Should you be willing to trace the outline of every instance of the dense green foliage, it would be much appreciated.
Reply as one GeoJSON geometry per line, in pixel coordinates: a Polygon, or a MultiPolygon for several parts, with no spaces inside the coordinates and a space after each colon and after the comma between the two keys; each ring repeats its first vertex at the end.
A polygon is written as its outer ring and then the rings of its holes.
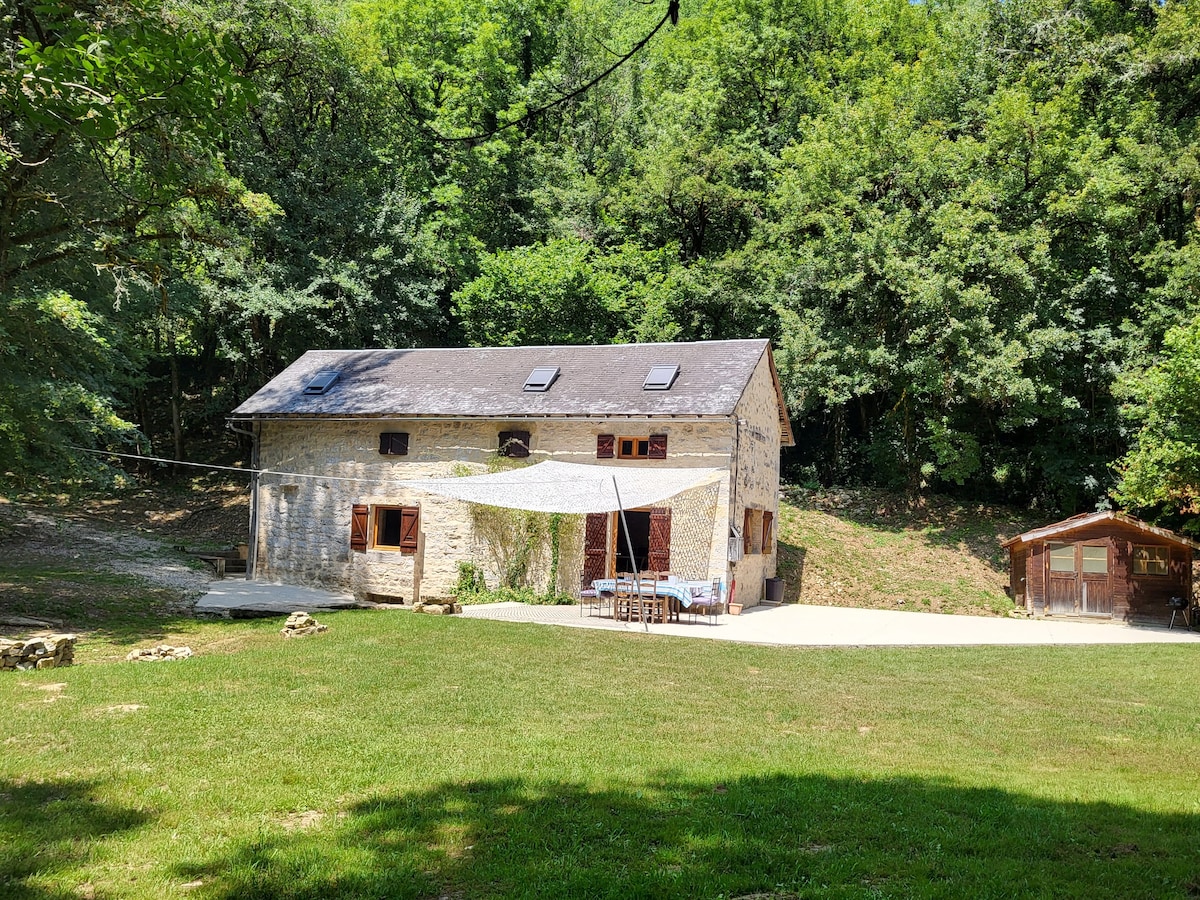
{"type": "MultiPolygon", "coordinates": [[[[4,355],[52,360],[62,342],[47,328],[8,328],[32,297],[72,297],[96,318],[108,360],[81,389],[106,419],[114,410],[168,454],[218,431],[225,412],[306,348],[772,337],[800,445],[791,462],[825,481],[862,480],[908,489],[958,489],[1070,511],[1092,506],[1114,488],[1133,433],[1121,407],[1147,373],[1168,371],[1183,345],[1163,337],[1200,313],[1199,137],[1200,23],[1193,0],[1131,3],[1114,0],[695,0],[615,73],[569,101],[543,108],[596,76],[653,30],[667,9],[623,0],[117,0],[67,4],[16,0],[0,21],[12,66],[0,94],[0,313],[4,355]]],[[[0,428],[19,479],[44,455],[39,394],[15,391],[0,403],[0,428]]],[[[1131,482],[1147,469],[1128,462],[1121,500],[1178,514],[1192,499],[1131,482]]]]}
{"type": "MultiPolygon", "coordinates": [[[[1145,374],[1131,373],[1128,384],[1132,402],[1128,416],[1140,425],[1133,448],[1122,462],[1122,477],[1116,496],[1124,503],[1135,508],[1176,511],[1193,516],[1200,514],[1200,317],[1185,325],[1172,329],[1166,334],[1163,358],[1145,374]]],[[[1191,518],[1185,527],[1195,533],[1200,518],[1191,518]]]]}

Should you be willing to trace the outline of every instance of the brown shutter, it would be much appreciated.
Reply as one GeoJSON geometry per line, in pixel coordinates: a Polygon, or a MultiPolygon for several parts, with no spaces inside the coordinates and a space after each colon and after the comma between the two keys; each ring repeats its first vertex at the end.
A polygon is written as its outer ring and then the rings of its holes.
{"type": "Polygon", "coordinates": [[[354,504],[352,508],[351,531],[351,552],[365,552],[368,544],[368,526],[369,506],[361,504],[354,504]]]}
{"type": "Polygon", "coordinates": [[[745,507],[744,512],[743,539],[743,555],[750,555],[752,551],[752,537],[751,532],[753,519],[752,510],[745,507]]]}
{"type": "Polygon", "coordinates": [[[380,440],[379,453],[385,455],[408,455],[409,433],[385,433],[380,434],[380,440]]]}
{"type": "Polygon", "coordinates": [[[667,435],[663,434],[653,434],[649,436],[648,453],[648,459],[667,459],[667,435]]]}
{"type": "Polygon", "coordinates": [[[615,449],[615,436],[610,434],[602,434],[597,436],[597,443],[596,458],[608,459],[614,457],[615,449]]]}
{"type": "Polygon", "coordinates": [[[605,577],[607,573],[606,558],[609,515],[605,513],[589,513],[586,518],[584,544],[584,556],[583,581],[587,584],[605,577]]]}
{"type": "Polygon", "coordinates": [[[401,511],[400,546],[401,550],[414,551],[418,550],[419,507],[403,507],[401,511]]]}
{"type": "Polygon", "coordinates": [[[650,514],[648,568],[653,571],[664,572],[670,570],[670,554],[671,510],[667,508],[652,508],[650,514]]]}
{"type": "Polygon", "coordinates": [[[763,514],[762,539],[762,552],[769,555],[772,539],[773,513],[766,510],[763,514]]]}

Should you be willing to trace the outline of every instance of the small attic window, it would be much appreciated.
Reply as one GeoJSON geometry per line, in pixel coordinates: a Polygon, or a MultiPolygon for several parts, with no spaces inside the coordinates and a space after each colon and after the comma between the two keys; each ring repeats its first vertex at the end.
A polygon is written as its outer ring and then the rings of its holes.
{"type": "Polygon", "coordinates": [[[546,392],[560,374],[560,367],[535,367],[531,372],[523,387],[524,392],[546,392]]]}
{"type": "Polygon", "coordinates": [[[304,395],[321,395],[326,393],[329,389],[339,378],[340,374],[335,371],[323,371],[317,373],[308,383],[303,390],[304,395]]]}
{"type": "Polygon", "coordinates": [[[679,372],[679,365],[661,365],[652,367],[643,384],[643,390],[669,390],[677,376],[679,372]]]}

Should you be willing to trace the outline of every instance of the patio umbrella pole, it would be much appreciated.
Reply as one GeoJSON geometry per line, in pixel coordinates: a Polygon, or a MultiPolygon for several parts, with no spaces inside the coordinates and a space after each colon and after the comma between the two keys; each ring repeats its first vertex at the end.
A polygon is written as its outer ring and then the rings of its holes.
{"type": "MultiPolygon", "coordinates": [[[[612,480],[616,499],[623,529],[626,535],[627,547],[634,576],[635,591],[640,595],[640,574],[638,568],[623,506],[621,502],[617,481],[614,473],[612,480]]],[[[643,614],[641,616],[645,629],[648,633],[648,625],[643,614]]],[[[642,608],[639,600],[639,610],[642,608]]]]}

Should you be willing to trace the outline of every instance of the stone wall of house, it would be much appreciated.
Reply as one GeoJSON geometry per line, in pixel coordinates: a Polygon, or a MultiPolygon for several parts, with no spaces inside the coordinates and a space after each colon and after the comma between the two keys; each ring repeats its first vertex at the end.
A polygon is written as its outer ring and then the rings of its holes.
{"type": "MultiPolygon", "coordinates": [[[[768,359],[763,355],[737,408],[738,428],[733,497],[730,507],[730,524],[744,528],[744,509],[752,509],[756,529],[761,529],[762,512],[770,512],[777,526],[781,428],[777,395],[768,359]]],[[[774,533],[759,553],[749,553],[730,567],[737,584],[735,600],[749,606],[757,604],[764,597],[764,579],[775,576],[777,569],[777,547],[774,533]]]]}
{"type": "MultiPolygon", "coordinates": [[[[728,467],[733,446],[733,425],[726,419],[695,420],[605,419],[588,420],[381,420],[329,422],[269,420],[262,423],[259,466],[280,473],[307,473],[317,477],[265,473],[260,478],[255,578],[321,586],[410,603],[451,595],[458,576],[458,561],[482,562],[467,503],[396,486],[394,481],[482,473],[496,452],[500,430],[528,430],[531,435],[530,464],[545,460],[624,466],[652,463],[595,459],[598,434],[637,436],[659,433],[668,434],[668,467],[728,467]],[[415,552],[369,549],[364,553],[350,551],[352,505],[370,504],[374,529],[374,506],[415,506],[420,508],[419,543],[415,552]],[[385,456],[378,453],[380,432],[408,432],[408,456],[385,456]]],[[[726,537],[730,517],[728,477],[721,480],[712,527],[713,540],[708,577],[726,577],[726,537]]],[[[582,546],[563,547],[559,586],[577,583],[582,546]]],[[[776,472],[778,464],[778,424],[773,407],[761,427],[774,427],[776,472]]],[[[748,463],[756,481],[763,477],[759,462],[748,463]]],[[[684,536],[683,528],[672,528],[673,543],[684,536]]]]}

